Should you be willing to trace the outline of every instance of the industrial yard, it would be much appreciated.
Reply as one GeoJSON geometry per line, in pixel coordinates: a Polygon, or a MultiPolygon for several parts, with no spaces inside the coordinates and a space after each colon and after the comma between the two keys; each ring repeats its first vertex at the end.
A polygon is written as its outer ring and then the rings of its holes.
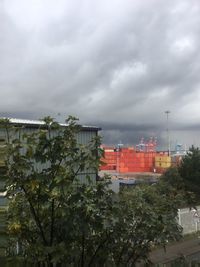
{"type": "Polygon", "coordinates": [[[101,167],[101,171],[106,171],[115,172],[118,174],[125,176],[130,176],[130,173],[134,173],[143,174],[147,173],[148,176],[149,173],[160,174],[164,173],[169,167],[173,166],[177,166],[180,162],[182,158],[186,153],[186,151],[184,151],[178,146],[175,151],[171,152],[172,151],[157,151],[157,143],[156,139],[151,138],[146,143],[143,138],[140,143],[135,146],[129,146],[127,147],[122,145],[112,146],[107,146],[105,145],[101,147],[104,151],[104,155],[102,159],[103,163],[101,167]]]}

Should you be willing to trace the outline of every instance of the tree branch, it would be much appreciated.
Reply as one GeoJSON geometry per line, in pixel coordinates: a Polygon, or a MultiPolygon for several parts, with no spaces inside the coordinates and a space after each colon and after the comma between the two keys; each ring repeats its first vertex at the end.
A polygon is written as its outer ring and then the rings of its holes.
{"type": "Polygon", "coordinates": [[[100,249],[101,249],[108,239],[108,235],[98,246],[95,251],[90,260],[88,264],[88,267],[93,266],[92,263],[93,265],[93,261],[94,261],[96,256],[100,249]]]}
{"type": "Polygon", "coordinates": [[[126,242],[122,248],[119,255],[116,266],[119,266],[123,253],[126,248],[128,244],[128,242],[126,242]]]}
{"type": "Polygon", "coordinates": [[[51,247],[53,243],[54,233],[54,220],[55,222],[54,212],[55,204],[54,206],[55,201],[53,198],[51,208],[51,225],[50,240],[50,245],[51,247]]]}
{"type": "Polygon", "coordinates": [[[85,239],[84,230],[82,233],[82,245],[81,260],[81,267],[84,267],[84,260],[85,246],[85,239]]]}
{"type": "Polygon", "coordinates": [[[36,224],[38,227],[40,231],[40,232],[44,245],[48,245],[48,243],[45,236],[40,220],[36,213],[36,212],[32,203],[24,186],[21,186],[21,187],[24,192],[29,203],[31,212],[35,220],[36,224]]]}

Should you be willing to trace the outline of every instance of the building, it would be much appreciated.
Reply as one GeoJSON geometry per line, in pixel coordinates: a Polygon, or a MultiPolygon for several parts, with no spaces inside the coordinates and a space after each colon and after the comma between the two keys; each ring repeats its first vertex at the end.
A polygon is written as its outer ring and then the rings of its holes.
{"type": "MultiPolygon", "coordinates": [[[[35,132],[39,129],[45,129],[46,127],[45,122],[43,121],[15,119],[9,119],[8,124],[9,128],[7,128],[5,118],[3,118],[0,124],[0,257],[4,253],[6,238],[5,230],[6,216],[7,203],[5,183],[5,164],[6,144],[8,139],[12,140],[20,138],[24,134],[31,134],[35,132]],[[7,134],[9,129],[9,135],[7,134]]],[[[100,128],[93,126],[89,126],[81,125],[80,130],[76,136],[77,140],[77,144],[86,145],[94,138],[98,135],[100,128]]],[[[90,180],[96,181],[98,175],[94,169],[88,169],[81,172],[77,175],[81,182],[86,182],[86,176],[90,176],[90,180]]],[[[49,162],[43,164],[34,162],[34,166],[40,173],[44,168],[49,166],[48,164],[49,162]]],[[[56,130],[52,130],[52,135],[57,135],[56,130]]],[[[59,124],[63,127],[67,127],[67,124],[59,124]]],[[[27,150],[23,147],[22,153],[27,150]]]]}

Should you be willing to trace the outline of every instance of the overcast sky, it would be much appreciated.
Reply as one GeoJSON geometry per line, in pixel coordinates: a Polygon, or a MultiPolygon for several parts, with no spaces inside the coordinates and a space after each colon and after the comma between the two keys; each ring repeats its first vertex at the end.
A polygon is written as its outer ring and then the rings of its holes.
{"type": "Polygon", "coordinates": [[[200,8],[200,0],[78,0],[0,0],[0,7],[0,115],[13,117],[35,119],[48,115],[55,117],[62,121],[68,114],[79,116],[81,123],[100,126],[103,130],[104,143],[113,143],[135,144],[143,137],[157,136],[159,143],[164,145],[166,140],[167,119],[165,111],[170,109],[169,124],[172,146],[177,142],[188,145],[200,143],[200,8]]]}

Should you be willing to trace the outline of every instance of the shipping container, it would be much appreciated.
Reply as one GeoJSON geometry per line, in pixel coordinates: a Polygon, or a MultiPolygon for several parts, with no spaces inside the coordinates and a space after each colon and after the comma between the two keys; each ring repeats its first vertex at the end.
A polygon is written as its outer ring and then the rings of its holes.
{"type": "Polygon", "coordinates": [[[164,169],[171,167],[171,162],[155,162],[155,167],[158,168],[156,167],[166,168],[164,169]]]}
{"type": "MultiPolygon", "coordinates": [[[[134,147],[124,147],[120,148],[117,152],[111,152],[115,150],[110,147],[109,148],[109,152],[105,152],[105,157],[103,160],[107,165],[106,169],[111,169],[115,168],[116,171],[121,173],[126,172],[154,172],[155,167],[156,168],[160,168],[158,172],[161,172],[168,168],[172,165],[172,161],[171,157],[168,156],[167,152],[145,151],[139,151],[134,149],[134,147]]],[[[105,169],[105,166],[101,166],[101,170],[105,169]]],[[[173,163],[177,161],[173,159],[173,163]]]]}

